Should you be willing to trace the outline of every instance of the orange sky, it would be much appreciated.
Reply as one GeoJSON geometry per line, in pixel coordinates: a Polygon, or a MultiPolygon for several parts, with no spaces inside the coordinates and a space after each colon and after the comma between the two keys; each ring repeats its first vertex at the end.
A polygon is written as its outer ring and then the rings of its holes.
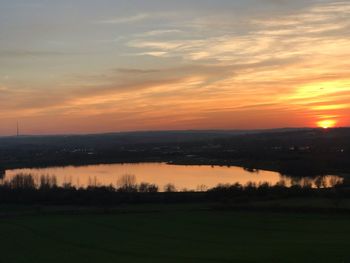
{"type": "Polygon", "coordinates": [[[243,129],[318,126],[350,126],[350,3],[345,1],[322,1],[222,0],[214,1],[204,0],[200,6],[196,0],[171,2],[157,0],[143,1],[86,1],[77,0],[73,3],[67,0],[56,2],[33,0],[24,1],[15,0],[0,4],[0,135],[10,135],[15,133],[17,119],[22,133],[31,134],[84,133],[138,130],[200,129],[243,129]]]}

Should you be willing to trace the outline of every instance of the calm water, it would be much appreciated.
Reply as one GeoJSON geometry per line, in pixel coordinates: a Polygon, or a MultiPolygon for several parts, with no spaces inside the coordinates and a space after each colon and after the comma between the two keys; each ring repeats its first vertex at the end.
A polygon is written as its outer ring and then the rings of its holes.
{"type": "MultiPolygon", "coordinates": [[[[137,183],[145,182],[156,184],[162,190],[165,185],[169,183],[175,185],[178,190],[188,189],[189,190],[195,190],[217,186],[219,184],[230,184],[239,183],[244,185],[250,182],[258,183],[265,182],[274,185],[282,179],[286,181],[287,185],[291,183],[290,179],[281,176],[279,173],[268,171],[249,172],[240,167],[212,166],[206,165],[200,166],[190,165],[186,166],[182,165],[170,165],[163,163],[143,163],[139,164],[118,164],[98,165],[80,166],[54,167],[35,169],[28,169],[6,170],[4,180],[9,180],[15,175],[21,173],[32,174],[38,181],[41,175],[47,175],[56,176],[58,184],[70,183],[78,187],[85,187],[89,185],[112,185],[116,186],[118,178],[126,174],[136,175],[137,183]]],[[[326,176],[327,183],[333,178],[339,178],[334,176],[326,176]]]]}

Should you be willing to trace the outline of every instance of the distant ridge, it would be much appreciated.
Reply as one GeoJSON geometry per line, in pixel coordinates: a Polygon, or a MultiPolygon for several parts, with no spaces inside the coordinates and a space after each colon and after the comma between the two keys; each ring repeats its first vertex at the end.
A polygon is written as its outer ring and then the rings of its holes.
{"type": "Polygon", "coordinates": [[[266,133],[285,132],[318,129],[318,128],[300,127],[302,128],[289,127],[284,128],[262,129],[215,129],[201,130],[197,129],[181,130],[155,130],[133,131],[110,132],[98,133],[81,133],[59,134],[19,134],[19,133],[14,136],[0,136],[0,138],[4,138],[19,137],[23,138],[30,137],[63,137],[86,136],[98,136],[121,135],[145,135],[150,134],[148,135],[161,134],[192,134],[196,133],[197,134],[221,134],[226,135],[224,134],[237,135],[245,134],[266,133]]]}

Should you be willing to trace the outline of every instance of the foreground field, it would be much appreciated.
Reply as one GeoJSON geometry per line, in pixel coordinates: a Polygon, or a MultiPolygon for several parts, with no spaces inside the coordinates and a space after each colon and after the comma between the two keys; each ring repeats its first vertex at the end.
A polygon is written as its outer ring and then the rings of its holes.
{"type": "Polygon", "coordinates": [[[1,255],[0,262],[13,263],[34,263],[49,262],[53,263],[88,262],[192,262],[345,262],[350,262],[350,256],[347,251],[350,245],[350,216],[344,215],[312,215],[268,213],[209,211],[201,211],[197,209],[158,209],[151,207],[146,210],[136,210],[103,215],[91,214],[69,215],[41,215],[21,216],[0,218],[0,239],[1,255]]]}

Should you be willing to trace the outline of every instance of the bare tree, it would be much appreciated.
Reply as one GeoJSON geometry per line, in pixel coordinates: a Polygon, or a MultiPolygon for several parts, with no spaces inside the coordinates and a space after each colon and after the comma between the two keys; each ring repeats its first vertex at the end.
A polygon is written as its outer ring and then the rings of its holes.
{"type": "Polygon", "coordinates": [[[164,191],[167,192],[176,192],[177,190],[175,186],[176,185],[174,185],[170,183],[168,185],[167,183],[164,187],[164,191]]]}
{"type": "Polygon", "coordinates": [[[204,192],[208,190],[208,187],[206,185],[202,184],[197,186],[197,191],[200,192],[204,192]]]}
{"type": "Polygon", "coordinates": [[[91,180],[91,177],[89,177],[88,182],[88,187],[91,188],[96,188],[100,186],[100,183],[98,181],[96,176],[94,176],[91,180]]]}
{"type": "Polygon", "coordinates": [[[312,188],[312,179],[311,179],[307,177],[306,177],[301,180],[301,184],[302,188],[312,188]]]}
{"type": "Polygon", "coordinates": [[[158,187],[157,185],[148,183],[142,182],[138,188],[139,190],[139,192],[144,192],[142,193],[149,192],[147,193],[154,192],[158,192],[158,187]]]}
{"type": "Polygon", "coordinates": [[[15,189],[35,189],[37,186],[35,182],[34,177],[30,174],[17,174],[9,182],[11,187],[15,189]]]}
{"type": "Polygon", "coordinates": [[[320,189],[323,185],[324,178],[323,176],[319,176],[315,178],[314,183],[316,187],[316,188],[320,189]]]}
{"type": "Polygon", "coordinates": [[[131,174],[123,174],[117,181],[117,186],[118,190],[128,192],[135,192],[137,191],[136,176],[131,174]]]}
{"type": "Polygon", "coordinates": [[[285,179],[281,178],[283,179],[278,180],[280,181],[276,183],[276,186],[280,187],[285,188],[287,184],[285,179]]]}
{"type": "Polygon", "coordinates": [[[43,189],[48,189],[57,187],[57,178],[54,176],[46,175],[42,175],[40,178],[40,188],[43,189]]]}
{"type": "Polygon", "coordinates": [[[341,184],[341,179],[339,179],[339,178],[335,176],[331,176],[330,181],[329,179],[329,183],[330,187],[335,187],[340,184],[341,184]]]}

